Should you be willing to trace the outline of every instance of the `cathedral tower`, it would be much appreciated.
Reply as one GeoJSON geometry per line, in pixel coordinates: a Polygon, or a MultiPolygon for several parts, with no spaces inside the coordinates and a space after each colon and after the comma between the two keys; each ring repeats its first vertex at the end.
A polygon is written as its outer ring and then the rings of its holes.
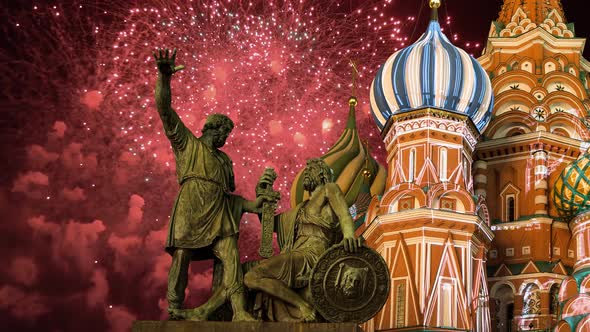
{"type": "Polygon", "coordinates": [[[586,149],[590,135],[587,118],[590,105],[588,98],[588,74],[590,63],[581,56],[586,39],[575,37],[573,25],[566,22],[560,0],[505,0],[497,21],[492,23],[486,48],[479,61],[491,79],[495,100],[491,121],[483,133],[483,140],[477,145],[474,167],[475,194],[485,198],[489,211],[494,238],[488,257],[488,276],[492,325],[492,331],[540,330],[553,328],[557,323],[559,309],[558,298],[561,283],[571,272],[577,257],[576,240],[572,238],[567,222],[561,218],[548,198],[558,176],[567,164],[580,156],[586,149]]]}
{"type": "Polygon", "coordinates": [[[368,245],[380,252],[388,264],[391,275],[391,294],[383,310],[364,326],[365,331],[381,330],[422,331],[435,329],[441,331],[489,330],[490,322],[485,261],[487,250],[493,237],[484,200],[474,197],[472,162],[475,147],[488,124],[493,103],[493,91],[488,75],[474,58],[452,44],[442,32],[436,15],[440,0],[431,0],[432,15],[428,28],[417,42],[393,54],[380,69],[371,87],[371,109],[386,146],[388,167],[384,195],[373,197],[364,223],[357,232],[365,237],[368,245]]]}

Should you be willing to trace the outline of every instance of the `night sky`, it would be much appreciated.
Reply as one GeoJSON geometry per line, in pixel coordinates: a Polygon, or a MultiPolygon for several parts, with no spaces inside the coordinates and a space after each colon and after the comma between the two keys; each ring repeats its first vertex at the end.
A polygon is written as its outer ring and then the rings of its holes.
{"type": "MultiPolygon", "coordinates": [[[[359,69],[357,120],[361,137],[368,139],[374,156],[383,163],[384,155],[378,132],[369,115],[368,87],[377,69],[392,53],[417,39],[425,28],[429,15],[426,1],[303,1],[287,2],[193,1],[141,1],[141,6],[121,0],[113,1],[69,1],[65,4],[21,2],[0,7],[0,30],[4,39],[0,50],[1,114],[0,146],[3,156],[0,189],[2,263],[0,267],[0,325],[4,331],[127,331],[134,319],[165,319],[167,273],[171,259],[163,250],[169,215],[177,189],[173,157],[154,106],[153,93],[156,71],[151,52],[158,47],[179,48],[177,62],[187,67],[173,78],[173,107],[199,136],[206,115],[217,112],[229,115],[237,124],[224,149],[235,163],[237,193],[253,199],[256,180],[267,165],[275,168],[279,177],[274,187],[283,193],[281,210],[287,208],[289,184],[306,159],[324,154],[343,131],[351,87],[350,59],[355,61],[359,69]]],[[[476,56],[480,55],[492,20],[497,17],[501,0],[449,0],[440,10],[440,21],[447,35],[458,35],[454,43],[476,56]]],[[[205,301],[210,286],[211,262],[193,263],[186,305],[195,306],[205,301]]],[[[240,243],[242,260],[257,259],[259,236],[258,218],[248,215],[242,220],[240,243]]],[[[577,37],[588,36],[590,29],[581,0],[563,1],[568,21],[576,23],[577,37]]]]}

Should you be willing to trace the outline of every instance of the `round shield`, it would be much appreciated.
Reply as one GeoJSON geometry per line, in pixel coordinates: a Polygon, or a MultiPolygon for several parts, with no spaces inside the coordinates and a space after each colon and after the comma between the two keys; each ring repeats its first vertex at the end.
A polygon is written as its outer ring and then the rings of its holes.
{"type": "Polygon", "coordinates": [[[312,272],[310,280],[310,285],[312,296],[312,301],[316,309],[326,319],[331,322],[349,322],[362,323],[375,316],[385,303],[389,295],[390,281],[388,268],[383,258],[375,251],[365,246],[360,247],[355,253],[347,252],[341,244],[329,249],[321,256],[312,272]]]}

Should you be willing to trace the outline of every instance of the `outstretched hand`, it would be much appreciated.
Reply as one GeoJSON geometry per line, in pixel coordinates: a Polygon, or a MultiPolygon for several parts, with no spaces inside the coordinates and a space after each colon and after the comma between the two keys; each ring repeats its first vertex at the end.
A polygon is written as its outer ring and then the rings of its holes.
{"type": "Polygon", "coordinates": [[[280,199],[280,193],[273,190],[272,186],[277,176],[273,168],[266,168],[263,174],[260,178],[258,182],[255,190],[256,194],[256,198],[255,203],[257,208],[262,207],[262,204],[266,202],[273,203],[277,203],[280,199]]]}
{"type": "Polygon", "coordinates": [[[178,50],[174,49],[171,56],[170,55],[169,49],[159,49],[157,52],[153,52],[159,72],[163,75],[169,77],[173,74],[185,68],[184,65],[175,66],[176,54],[178,50]]]}
{"type": "Polygon", "coordinates": [[[273,203],[277,203],[280,199],[280,194],[281,193],[270,190],[270,191],[257,195],[255,202],[256,207],[258,208],[262,207],[262,204],[266,202],[273,203]]]}
{"type": "Polygon", "coordinates": [[[350,252],[355,252],[362,246],[363,238],[361,237],[357,237],[353,235],[354,236],[344,237],[344,238],[341,242],[341,243],[344,247],[345,251],[350,252]]]}

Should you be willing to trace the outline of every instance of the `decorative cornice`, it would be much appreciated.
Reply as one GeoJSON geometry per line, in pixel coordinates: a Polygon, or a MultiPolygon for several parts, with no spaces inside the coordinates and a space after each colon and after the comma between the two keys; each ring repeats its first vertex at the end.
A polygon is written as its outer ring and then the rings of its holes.
{"type": "MultiPolygon", "coordinates": [[[[582,53],[586,40],[585,38],[571,38],[565,39],[556,37],[542,28],[536,28],[528,33],[511,38],[490,37],[488,41],[491,47],[487,48],[486,53],[482,58],[499,50],[503,53],[508,54],[515,54],[522,53],[522,51],[529,48],[538,40],[538,43],[542,44],[548,49],[552,50],[556,53],[567,53],[567,51],[574,53],[582,53]]],[[[480,57],[480,62],[485,68],[484,64],[480,57]]]]}
{"type": "Polygon", "coordinates": [[[459,135],[463,136],[473,151],[480,137],[476,127],[468,116],[455,113],[449,111],[431,108],[417,110],[393,115],[388,121],[383,131],[386,134],[383,140],[387,148],[397,137],[403,134],[426,129],[432,129],[459,135]]]}
{"type": "Polygon", "coordinates": [[[569,276],[552,273],[534,273],[532,274],[522,274],[509,276],[495,277],[488,277],[488,281],[491,282],[497,281],[520,280],[535,278],[536,279],[544,277],[546,278],[550,278],[563,280],[564,279],[569,276]]]}
{"type": "Polygon", "coordinates": [[[419,208],[417,209],[409,210],[377,216],[363,233],[364,237],[367,238],[375,232],[379,226],[390,224],[398,224],[402,225],[410,221],[414,221],[420,219],[436,219],[447,220],[474,225],[485,235],[487,240],[491,242],[494,237],[494,235],[490,227],[476,215],[472,214],[466,214],[449,211],[425,208],[419,208]]]}
{"type": "Polygon", "coordinates": [[[486,160],[513,154],[519,151],[512,151],[512,148],[522,147],[523,151],[542,150],[564,154],[569,154],[574,158],[585,152],[590,145],[590,143],[557,135],[542,131],[495,139],[487,141],[482,141],[476,146],[478,158],[486,160]]]}
{"type": "MultiPolygon", "coordinates": [[[[543,48],[555,54],[581,54],[585,48],[586,38],[567,38],[567,39],[555,37],[545,30],[541,28],[537,28],[525,34],[515,37],[509,38],[489,37],[487,45],[482,56],[477,59],[484,68],[489,71],[489,67],[496,53],[500,52],[505,55],[508,54],[521,54],[530,48],[541,44],[543,48]]],[[[590,71],[590,62],[581,57],[581,67],[586,71],[590,71]]]]}
{"type": "Polygon", "coordinates": [[[511,230],[515,230],[536,224],[553,225],[554,228],[569,230],[567,223],[563,222],[558,222],[554,221],[551,217],[535,217],[530,219],[518,221],[508,222],[504,222],[490,226],[493,231],[511,230]]]}

